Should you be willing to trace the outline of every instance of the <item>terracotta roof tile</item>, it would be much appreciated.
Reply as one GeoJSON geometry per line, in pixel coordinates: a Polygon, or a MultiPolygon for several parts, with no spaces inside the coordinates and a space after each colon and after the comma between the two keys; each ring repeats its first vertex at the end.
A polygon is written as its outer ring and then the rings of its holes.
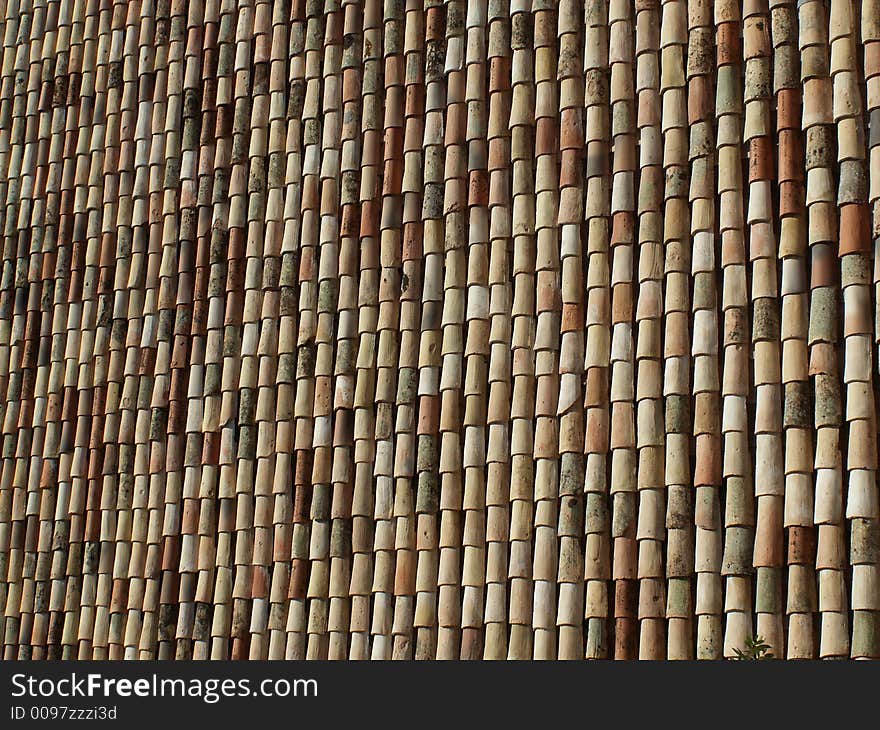
{"type": "Polygon", "coordinates": [[[880,157],[880,2],[619,0],[330,2],[76,3],[62,0],[7,11],[0,71],[0,194],[6,202],[0,302],[0,423],[4,461],[0,474],[0,635],[5,659],[332,659],[723,658],[760,634],[779,658],[878,657],[877,459],[873,351],[878,339],[874,250],[880,157]]]}

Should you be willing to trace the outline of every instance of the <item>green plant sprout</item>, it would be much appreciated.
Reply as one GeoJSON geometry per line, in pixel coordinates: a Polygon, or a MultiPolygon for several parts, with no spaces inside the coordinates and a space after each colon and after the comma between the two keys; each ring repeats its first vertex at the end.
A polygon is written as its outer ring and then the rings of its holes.
{"type": "Polygon", "coordinates": [[[763,638],[759,635],[750,638],[746,638],[745,649],[734,648],[735,655],[734,660],[760,660],[775,659],[770,646],[766,644],[763,638]]]}

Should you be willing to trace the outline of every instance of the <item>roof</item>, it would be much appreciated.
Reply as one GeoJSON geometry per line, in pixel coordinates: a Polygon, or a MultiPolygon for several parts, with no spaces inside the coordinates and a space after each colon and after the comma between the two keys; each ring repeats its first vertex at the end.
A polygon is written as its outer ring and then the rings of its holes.
{"type": "Polygon", "coordinates": [[[880,502],[877,479],[878,271],[874,257],[880,177],[880,0],[445,0],[8,0],[0,13],[0,231],[0,637],[4,659],[732,658],[759,639],[779,658],[880,658],[880,502]]]}

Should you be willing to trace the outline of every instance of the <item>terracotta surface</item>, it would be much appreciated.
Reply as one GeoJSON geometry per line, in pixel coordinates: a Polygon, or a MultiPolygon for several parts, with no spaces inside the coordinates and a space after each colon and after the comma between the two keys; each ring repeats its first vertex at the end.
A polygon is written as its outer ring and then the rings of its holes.
{"type": "Polygon", "coordinates": [[[876,380],[880,273],[875,257],[880,191],[880,0],[391,0],[131,0],[0,2],[0,230],[0,639],[3,659],[716,659],[733,657],[755,635],[788,659],[880,657],[876,380]]]}

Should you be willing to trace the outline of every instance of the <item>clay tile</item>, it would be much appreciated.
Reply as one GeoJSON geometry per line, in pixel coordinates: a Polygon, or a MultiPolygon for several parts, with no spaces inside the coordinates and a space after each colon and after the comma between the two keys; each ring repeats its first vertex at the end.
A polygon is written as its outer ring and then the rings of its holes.
{"type": "Polygon", "coordinates": [[[802,184],[797,182],[784,182],[779,187],[779,216],[794,216],[802,214],[804,210],[804,188],[802,184]]]}
{"type": "Polygon", "coordinates": [[[708,91],[708,81],[706,77],[702,76],[696,76],[689,79],[687,100],[688,108],[688,123],[694,124],[705,119],[709,111],[710,95],[708,91]]]}
{"type": "Polygon", "coordinates": [[[716,437],[708,434],[696,436],[696,449],[695,453],[696,463],[694,475],[694,486],[718,485],[721,481],[721,450],[716,437]]]}
{"type": "Polygon", "coordinates": [[[739,29],[737,23],[729,22],[731,23],[722,23],[717,26],[716,36],[717,58],[717,62],[718,66],[729,65],[735,65],[739,63],[740,49],[739,29]]]}
{"type": "Polygon", "coordinates": [[[554,119],[550,117],[541,117],[537,123],[535,142],[535,152],[536,156],[552,154],[556,151],[557,147],[556,134],[556,124],[554,119]]]}
{"type": "Polygon", "coordinates": [[[870,226],[870,220],[866,206],[858,204],[841,205],[840,212],[840,236],[839,255],[843,256],[853,253],[868,253],[871,247],[870,226]]]}
{"type": "Polygon", "coordinates": [[[580,109],[569,108],[564,110],[560,113],[560,149],[565,150],[582,148],[584,141],[584,137],[582,117],[582,113],[580,109]]]}
{"type": "Polygon", "coordinates": [[[562,152],[560,162],[560,188],[571,187],[575,187],[581,185],[581,172],[582,168],[580,160],[580,149],[567,149],[562,152]]]}
{"type": "Polygon", "coordinates": [[[837,281],[837,266],[834,252],[829,244],[820,244],[811,247],[811,273],[810,288],[815,289],[834,286],[837,281]]]}
{"type": "Polygon", "coordinates": [[[779,157],[779,182],[798,181],[803,181],[804,177],[803,164],[803,151],[800,132],[793,130],[779,131],[778,141],[779,157]]]}
{"type": "Polygon", "coordinates": [[[864,48],[864,66],[866,78],[870,78],[875,76],[880,75],[880,42],[874,41],[875,42],[865,43],[864,48]]]}
{"type": "Polygon", "coordinates": [[[773,175],[773,151],[770,138],[765,136],[761,136],[750,139],[749,160],[749,182],[772,179],[773,175]]]}

